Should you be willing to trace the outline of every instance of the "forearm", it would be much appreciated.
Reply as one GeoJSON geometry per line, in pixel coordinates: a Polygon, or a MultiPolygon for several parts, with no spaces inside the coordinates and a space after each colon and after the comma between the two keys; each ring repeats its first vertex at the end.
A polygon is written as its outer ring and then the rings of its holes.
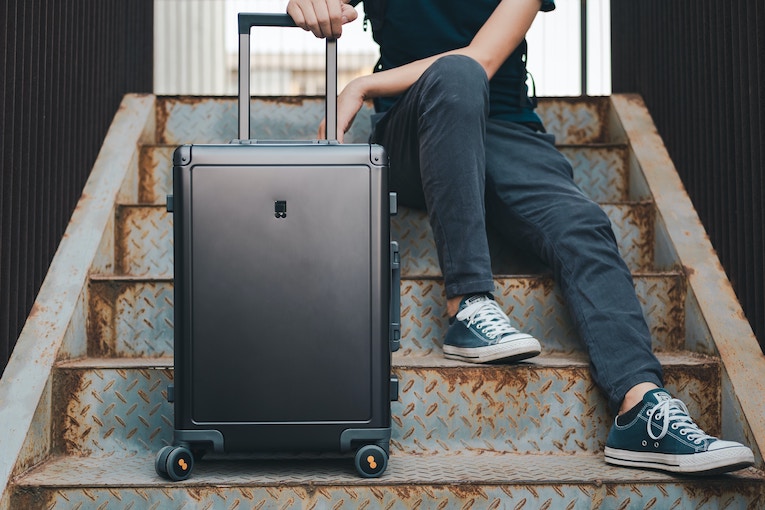
{"type": "Polygon", "coordinates": [[[379,72],[354,80],[352,85],[365,99],[399,95],[408,89],[435,61],[444,56],[452,54],[466,55],[477,61],[484,69],[490,80],[498,69],[523,40],[541,5],[541,0],[502,0],[487,21],[479,31],[468,46],[439,54],[392,69],[379,72]]]}

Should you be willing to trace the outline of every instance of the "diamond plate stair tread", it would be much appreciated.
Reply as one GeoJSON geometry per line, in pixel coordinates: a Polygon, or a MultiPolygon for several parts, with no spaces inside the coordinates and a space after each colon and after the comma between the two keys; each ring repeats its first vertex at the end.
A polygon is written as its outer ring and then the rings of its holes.
{"type": "MultiPolygon", "coordinates": [[[[173,268],[173,215],[167,212],[164,205],[130,205],[124,204],[117,207],[115,227],[115,256],[116,274],[143,275],[171,275],[173,268]]],[[[611,221],[621,254],[630,269],[635,272],[649,271],[653,268],[654,250],[654,239],[653,235],[654,213],[653,204],[648,202],[603,203],[603,208],[611,221]]],[[[441,275],[435,244],[426,213],[401,206],[398,216],[391,218],[391,236],[401,244],[402,276],[437,276],[441,275]]],[[[493,273],[498,274],[531,274],[548,271],[544,264],[534,257],[509,245],[491,230],[489,236],[493,273]]]]}
{"type": "MultiPolygon", "coordinates": [[[[601,144],[599,145],[558,145],[559,149],[571,163],[573,168],[574,180],[589,197],[600,203],[618,202],[646,198],[642,197],[630,196],[627,162],[627,146],[623,144],[601,144]]],[[[172,154],[177,146],[148,145],[142,147],[139,172],[138,201],[143,204],[165,204],[167,194],[172,194],[172,154]]]]}
{"type": "Polygon", "coordinates": [[[409,510],[416,508],[557,509],[573,510],[599,508],[629,509],[682,508],[710,509],[729,508],[760,509],[765,498],[762,473],[752,470],[711,478],[679,478],[662,474],[610,467],[596,457],[473,456],[463,455],[411,458],[393,457],[387,471],[380,479],[362,480],[353,474],[348,460],[291,463],[246,461],[201,462],[190,480],[174,483],[161,480],[153,474],[152,457],[113,460],[118,465],[94,464],[87,460],[57,459],[22,478],[11,502],[12,508],[45,508],[49,510],[77,508],[124,509],[146,508],[152,510],[201,508],[215,510],[278,508],[282,510],[329,508],[334,510],[384,508],[388,510],[409,510]],[[82,480],[95,480],[86,485],[82,480]]]}
{"type": "MultiPolygon", "coordinates": [[[[157,137],[160,144],[177,145],[185,143],[226,143],[237,137],[236,97],[157,97],[157,137]]],[[[254,139],[269,140],[310,140],[316,137],[317,128],[324,115],[324,98],[302,96],[282,98],[253,98],[251,102],[250,136],[254,139]]],[[[548,132],[554,134],[558,143],[571,144],[598,143],[607,142],[609,134],[605,124],[611,103],[607,97],[583,99],[541,98],[537,110],[548,132]]],[[[370,128],[371,102],[367,102],[360,110],[346,138],[349,142],[366,142],[370,128]]]]}
{"type": "MultiPolygon", "coordinates": [[[[472,450],[504,452],[553,453],[595,452],[602,450],[611,421],[605,400],[592,381],[585,356],[541,356],[530,362],[511,365],[473,365],[444,359],[440,356],[414,357],[396,353],[393,359],[393,372],[399,379],[399,399],[392,404],[393,433],[391,441],[392,451],[425,454],[472,450]]],[[[104,456],[159,449],[172,440],[172,405],[167,402],[165,390],[173,382],[172,357],[155,359],[118,359],[92,358],[61,362],[54,378],[54,392],[71,397],[56,401],[55,416],[59,416],[54,436],[63,449],[70,454],[104,456]]],[[[667,388],[685,401],[703,429],[713,434],[719,433],[720,406],[717,389],[720,383],[719,361],[690,353],[659,354],[665,369],[667,388]]]]}
{"type": "MultiPolygon", "coordinates": [[[[172,353],[173,321],[173,285],[170,277],[158,278],[126,276],[92,275],[88,337],[90,355],[115,356],[163,356],[172,353]]],[[[547,351],[582,351],[582,345],[573,326],[560,291],[550,277],[497,277],[495,291],[497,299],[519,328],[536,336],[547,351]]],[[[444,316],[445,298],[441,279],[421,279],[403,278],[401,286],[402,351],[425,353],[439,349],[448,324],[444,316]]],[[[651,332],[655,349],[668,351],[680,349],[684,341],[684,303],[686,292],[684,280],[680,273],[634,274],[636,290],[651,332]]]]}
{"type": "Polygon", "coordinates": [[[537,455],[501,454],[466,451],[454,454],[430,455],[392,455],[387,471],[380,479],[366,480],[359,477],[348,459],[261,460],[244,458],[206,458],[196,464],[191,479],[180,482],[167,482],[154,473],[154,455],[116,456],[107,458],[62,456],[54,458],[16,480],[18,487],[49,487],[54,488],[77,487],[135,487],[154,488],[223,486],[272,487],[310,484],[316,486],[380,486],[405,484],[422,485],[477,484],[528,485],[608,483],[664,483],[702,485],[718,482],[729,483],[740,481],[762,483],[764,473],[752,468],[724,476],[699,478],[677,477],[653,471],[622,468],[606,464],[601,455],[537,455]]]}

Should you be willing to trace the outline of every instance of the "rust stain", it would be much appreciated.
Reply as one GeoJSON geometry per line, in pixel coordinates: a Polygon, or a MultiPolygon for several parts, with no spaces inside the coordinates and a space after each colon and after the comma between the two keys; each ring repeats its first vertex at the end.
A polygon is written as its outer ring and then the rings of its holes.
{"type": "Polygon", "coordinates": [[[116,282],[102,281],[89,281],[89,312],[86,326],[87,336],[87,348],[89,356],[108,357],[114,355],[114,347],[112,343],[116,313],[114,305],[120,292],[120,284],[116,282]]]}
{"type": "Polygon", "coordinates": [[[166,137],[167,123],[170,115],[171,103],[172,100],[168,98],[157,98],[155,109],[156,127],[156,139],[158,144],[167,144],[168,142],[166,137]]]}
{"type": "MultiPolygon", "coordinates": [[[[665,367],[665,379],[666,385],[676,392],[681,391],[690,393],[693,397],[693,401],[703,403],[704,407],[693,413],[700,427],[708,433],[717,436],[721,435],[721,400],[719,395],[721,384],[721,369],[718,363],[710,359],[708,363],[686,364],[681,366],[671,365],[665,367]]],[[[701,360],[706,359],[699,356],[701,360]]]]}
{"type": "Polygon", "coordinates": [[[666,274],[660,276],[662,282],[658,283],[654,281],[648,284],[644,290],[646,294],[663,303],[661,315],[654,314],[655,322],[652,326],[653,333],[659,333],[664,340],[662,344],[655,347],[656,352],[682,350],[685,343],[685,329],[686,311],[685,304],[687,293],[687,282],[681,274],[666,274]]]}
{"type": "Polygon", "coordinates": [[[156,183],[155,174],[155,170],[156,164],[154,158],[154,147],[141,147],[139,155],[138,201],[141,203],[153,203],[156,199],[154,191],[156,183]]]}
{"type": "Polygon", "coordinates": [[[636,204],[630,208],[626,219],[631,219],[638,230],[642,234],[639,240],[634,243],[637,248],[639,253],[639,260],[644,261],[652,261],[654,257],[655,235],[655,226],[656,211],[655,204],[651,201],[644,201],[636,204]]]}
{"type": "Polygon", "coordinates": [[[14,509],[49,508],[55,508],[56,492],[52,491],[42,490],[36,487],[15,487],[11,492],[9,508],[14,509]]]}
{"type": "Polygon", "coordinates": [[[52,394],[56,396],[52,403],[52,451],[69,455],[76,453],[87,453],[80,439],[82,435],[87,433],[88,426],[79,422],[76,418],[80,404],[78,397],[79,392],[83,390],[83,370],[58,370],[54,376],[52,394]]]}
{"type": "Polygon", "coordinates": [[[41,305],[36,301],[33,306],[29,313],[29,315],[27,319],[27,321],[29,321],[37,316],[42,314],[46,312],[48,308],[41,305]]]}
{"type": "Polygon", "coordinates": [[[164,205],[149,204],[151,205],[121,205],[117,207],[115,214],[115,274],[120,275],[125,275],[130,274],[133,266],[133,259],[136,255],[131,248],[131,238],[134,237],[136,231],[140,232],[139,225],[151,225],[156,227],[156,222],[157,210],[163,210],[164,205]]]}

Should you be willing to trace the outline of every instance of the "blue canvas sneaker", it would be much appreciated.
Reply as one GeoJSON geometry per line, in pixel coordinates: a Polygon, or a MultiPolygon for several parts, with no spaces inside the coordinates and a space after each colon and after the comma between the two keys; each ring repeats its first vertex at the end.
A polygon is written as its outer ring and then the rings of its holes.
{"type": "Polygon", "coordinates": [[[674,398],[664,389],[654,389],[645,394],[639,413],[628,412],[616,419],[608,437],[605,450],[606,463],[691,474],[713,474],[737,470],[754,465],[754,454],[748,447],[736,442],[720,440],[703,432],[689,417],[687,408],[682,401],[674,398]]]}
{"type": "Polygon", "coordinates": [[[443,350],[446,358],[475,363],[480,363],[499,360],[508,361],[518,361],[536,356],[542,351],[538,341],[530,335],[518,331],[490,294],[480,294],[462,298],[457,316],[452,318],[444,342],[443,350]]]}

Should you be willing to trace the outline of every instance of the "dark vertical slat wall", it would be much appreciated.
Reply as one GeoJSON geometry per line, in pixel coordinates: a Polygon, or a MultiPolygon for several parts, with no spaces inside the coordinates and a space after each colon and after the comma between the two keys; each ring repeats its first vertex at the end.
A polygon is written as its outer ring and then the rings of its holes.
{"type": "Polygon", "coordinates": [[[642,95],[697,210],[763,349],[765,344],[765,182],[762,175],[765,170],[765,4],[760,0],[611,0],[613,92],[636,92],[642,95]]]}
{"type": "Polygon", "coordinates": [[[91,169],[109,125],[125,92],[152,92],[153,42],[153,0],[3,0],[0,4],[0,374],[4,368],[91,169]]]}

